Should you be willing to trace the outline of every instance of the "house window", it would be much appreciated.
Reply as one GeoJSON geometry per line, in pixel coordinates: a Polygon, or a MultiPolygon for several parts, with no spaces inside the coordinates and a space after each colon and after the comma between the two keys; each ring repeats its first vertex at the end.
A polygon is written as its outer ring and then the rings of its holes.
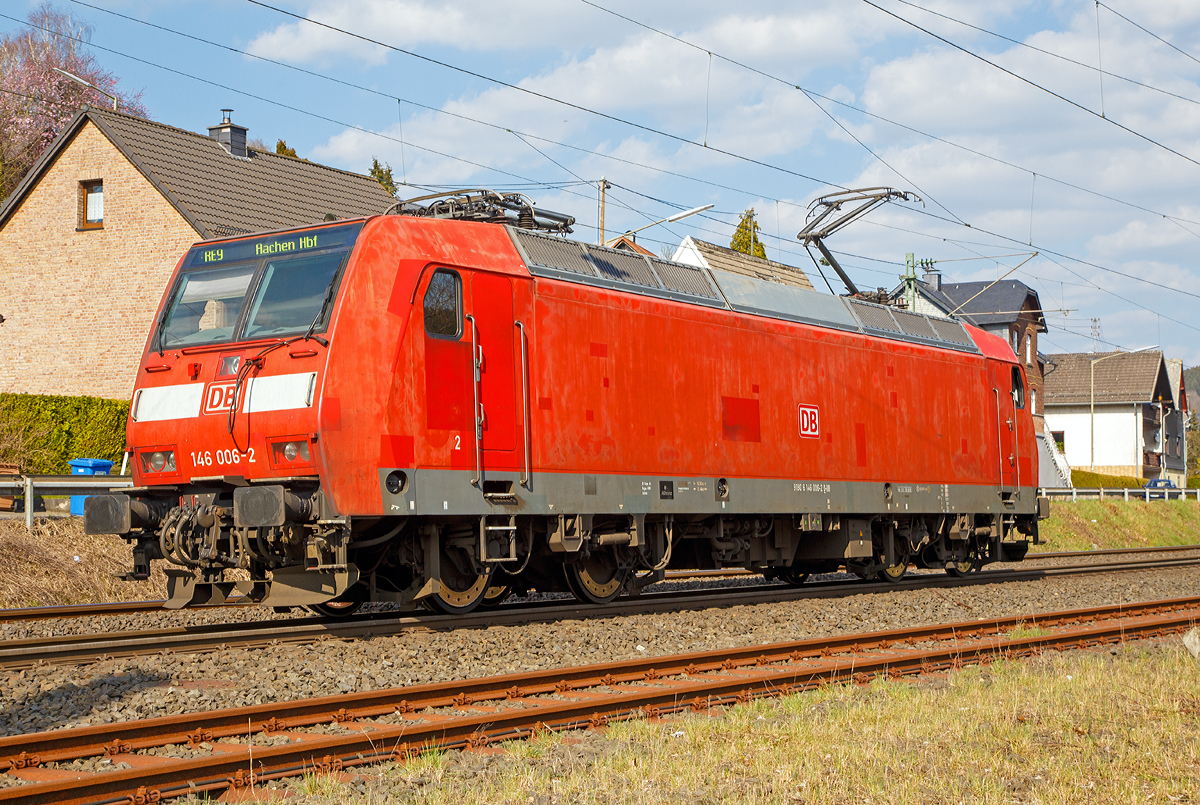
{"type": "Polygon", "coordinates": [[[1030,408],[1033,414],[1037,415],[1037,393],[1036,389],[1030,388],[1030,408]]]}
{"type": "Polygon", "coordinates": [[[1032,335],[1026,335],[1026,363],[1032,365],[1033,359],[1032,335]]]}
{"type": "Polygon", "coordinates": [[[461,335],[462,329],[461,281],[458,274],[445,270],[437,270],[430,281],[423,300],[425,326],[426,332],[432,335],[457,339],[461,335]]]}
{"type": "Polygon", "coordinates": [[[1060,453],[1065,453],[1065,431],[1052,431],[1052,436],[1060,453]]]}
{"type": "Polygon", "coordinates": [[[103,184],[102,180],[80,182],[80,202],[79,229],[98,229],[103,227],[104,211],[104,203],[103,184]]]}

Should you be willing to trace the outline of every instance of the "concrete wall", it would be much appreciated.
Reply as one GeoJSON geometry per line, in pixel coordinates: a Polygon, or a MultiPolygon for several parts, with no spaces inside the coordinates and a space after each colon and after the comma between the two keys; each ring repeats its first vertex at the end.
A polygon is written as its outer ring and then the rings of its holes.
{"type": "Polygon", "coordinates": [[[0,231],[0,312],[7,320],[0,327],[0,391],[128,398],[156,307],[177,261],[200,236],[90,121],[64,149],[0,231]],[[80,182],[98,179],[104,182],[104,221],[101,229],[81,230],[80,182]]]}

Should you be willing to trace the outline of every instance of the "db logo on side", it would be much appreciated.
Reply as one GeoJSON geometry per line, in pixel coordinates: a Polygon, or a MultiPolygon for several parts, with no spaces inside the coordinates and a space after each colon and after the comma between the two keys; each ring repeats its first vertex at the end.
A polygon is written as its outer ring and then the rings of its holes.
{"type": "Polygon", "coordinates": [[[801,437],[810,438],[820,438],[820,431],[819,408],[814,406],[800,404],[798,410],[799,432],[801,437]]]}
{"type": "Polygon", "coordinates": [[[236,385],[236,381],[212,382],[205,389],[204,396],[203,413],[208,414],[226,413],[233,407],[236,385]]]}

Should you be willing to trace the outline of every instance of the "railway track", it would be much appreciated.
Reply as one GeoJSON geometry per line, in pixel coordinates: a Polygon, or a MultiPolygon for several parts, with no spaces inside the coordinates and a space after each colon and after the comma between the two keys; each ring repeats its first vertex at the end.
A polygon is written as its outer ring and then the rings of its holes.
{"type": "MultiPolygon", "coordinates": [[[[0,609],[0,624],[27,621],[163,612],[164,600],[147,600],[81,605],[33,607],[0,609]]],[[[1045,552],[1028,554],[1025,561],[1093,556],[1179,553],[1177,552],[1200,551],[1200,544],[1193,545],[1064,552],[1045,552]]],[[[753,571],[737,568],[714,570],[668,571],[665,581],[679,581],[696,579],[758,576],[753,571]]],[[[212,607],[200,607],[196,609],[218,609],[224,607],[237,607],[250,605],[235,599],[230,602],[212,607]]]]}
{"type": "Polygon", "coordinates": [[[915,574],[898,583],[827,581],[792,587],[780,584],[764,584],[746,588],[706,589],[644,594],[600,606],[571,601],[545,601],[521,603],[465,615],[451,616],[417,613],[379,613],[353,616],[343,620],[311,618],[173,627],[160,629],[11,640],[0,643],[0,670],[19,670],[43,664],[83,664],[100,660],[172,652],[190,652],[260,647],[278,643],[303,644],[328,639],[357,639],[395,635],[406,631],[463,629],[587,619],[747,605],[812,598],[830,598],[903,589],[944,588],[1033,580],[1061,576],[1086,575],[1200,565],[1200,557],[1153,559],[981,571],[964,578],[954,578],[937,573],[915,574]]]}
{"type": "Polygon", "coordinates": [[[746,702],[754,698],[800,692],[827,683],[864,682],[879,676],[898,678],[1038,653],[1047,649],[1079,648],[1177,634],[1200,620],[1200,596],[1152,602],[991,619],[575,667],[293,701],[0,738],[0,769],[23,783],[0,789],[0,803],[149,803],[187,794],[246,796],[264,782],[312,772],[341,773],[362,765],[404,759],[430,749],[466,749],[529,736],[540,730],[567,730],[602,726],[614,720],[649,718],[746,702]],[[115,769],[103,772],[81,769],[89,758],[115,769]]]}

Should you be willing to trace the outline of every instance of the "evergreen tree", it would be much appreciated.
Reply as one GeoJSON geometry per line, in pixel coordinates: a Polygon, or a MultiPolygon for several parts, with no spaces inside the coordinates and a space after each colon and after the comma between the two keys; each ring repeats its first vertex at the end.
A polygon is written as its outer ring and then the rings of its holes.
{"type": "Polygon", "coordinates": [[[381,165],[377,158],[372,156],[372,166],[369,172],[370,176],[380,183],[382,187],[394,196],[397,191],[397,187],[395,183],[390,165],[381,165]]]}
{"type": "Polygon", "coordinates": [[[731,249],[763,259],[767,257],[765,248],[757,236],[759,227],[755,219],[754,209],[750,208],[741,215],[738,225],[730,244],[731,249]]]}
{"type": "Polygon", "coordinates": [[[276,154],[295,158],[299,158],[294,148],[289,148],[285,140],[279,139],[276,144],[275,151],[276,154]]]}

